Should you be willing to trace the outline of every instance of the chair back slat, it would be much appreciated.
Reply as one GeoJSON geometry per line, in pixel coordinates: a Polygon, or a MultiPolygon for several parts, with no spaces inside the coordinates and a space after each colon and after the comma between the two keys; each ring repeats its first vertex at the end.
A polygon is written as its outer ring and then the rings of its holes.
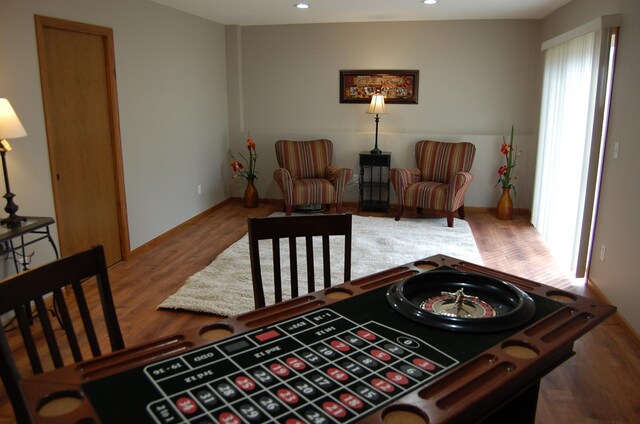
{"type": "Polygon", "coordinates": [[[75,281],[71,284],[76,301],[85,333],[93,356],[100,356],[102,353],[99,345],[91,315],[84,292],[82,288],[82,284],[78,281],[75,281]]]}
{"type": "Polygon", "coordinates": [[[249,233],[250,260],[250,264],[254,297],[254,302],[257,306],[258,304],[265,305],[265,299],[262,282],[262,271],[261,262],[258,260],[253,260],[253,258],[259,258],[260,256],[259,243],[255,243],[251,242],[251,233],[249,233]]]}
{"type": "Polygon", "coordinates": [[[309,266],[310,263],[315,265],[313,249],[313,236],[306,236],[305,239],[306,259],[307,267],[307,289],[309,293],[315,291],[315,266],[309,266]]]}
{"type": "MultiPolygon", "coordinates": [[[[14,310],[25,348],[27,352],[32,369],[34,374],[43,373],[43,368],[42,363],[38,354],[38,350],[31,331],[31,312],[30,312],[28,317],[25,305],[20,305],[14,310]]],[[[30,306],[29,304],[28,310],[31,311],[30,306]]]]}
{"type": "Polygon", "coordinates": [[[278,239],[274,239],[272,244],[274,253],[273,258],[274,279],[275,291],[275,298],[280,300],[276,301],[282,301],[282,278],[280,260],[280,254],[279,241],[278,239]]]}
{"type": "Polygon", "coordinates": [[[62,323],[73,358],[73,362],[79,362],[83,360],[83,357],[76,333],[71,320],[66,300],[62,290],[60,288],[53,291],[55,310],[62,323]]]}
{"type": "Polygon", "coordinates": [[[305,251],[300,246],[300,254],[306,258],[306,269],[307,291],[312,292],[317,290],[315,283],[315,268],[314,237],[322,239],[322,249],[323,275],[324,287],[351,280],[351,245],[352,219],[351,214],[322,214],[318,215],[287,216],[254,218],[248,218],[249,238],[249,247],[255,308],[260,308],[266,305],[264,285],[266,281],[273,281],[274,303],[282,302],[284,295],[281,290],[281,281],[282,275],[280,245],[277,240],[288,239],[291,292],[292,299],[300,295],[299,283],[299,272],[301,268],[298,263],[298,241],[302,241],[305,251]],[[331,281],[331,249],[330,236],[341,236],[344,240],[344,257],[339,261],[343,263],[344,272],[342,281],[331,281]],[[260,264],[262,255],[266,256],[268,252],[261,252],[258,246],[261,240],[271,240],[274,273],[273,280],[267,279],[260,264]]]}
{"type": "Polygon", "coordinates": [[[42,328],[51,358],[54,367],[57,368],[64,366],[64,364],[58,343],[55,336],[53,327],[50,320],[47,307],[42,297],[37,297],[34,301],[38,315],[42,328]]]}
{"type": "Polygon", "coordinates": [[[345,247],[344,270],[344,280],[347,281],[351,280],[351,262],[352,254],[351,250],[352,240],[352,221],[350,220],[346,223],[345,234],[345,247]],[[346,246],[350,246],[347,250],[346,246]]]}
{"type": "MultiPolygon", "coordinates": [[[[288,239],[289,244],[289,248],[290,280],[290,287],[292,299],[299,296],[298,285],[298,272],[297,249],[297,245],[296,240],[293,236],[288,239]]],[[[274,249],[274,259],[277,254],[278,260],[280,260],[280,252],[276,252],[274,249]]],[[[276,300],[276,303],[282,301],[282,297],[280,300],[276,300]]]]}
{"type": "MultiPolygon", "coordinates": [[[[18,383],[20,376],[14,361],[6,361],[2,360],[0,363],[0,376],[3,382],[7,396],[12,405],[24,405],[24,399],[18,383]]],[[[31,418],[26,406],[22,406],[18,407],[14,406],[14,413],[17,423],[31,423],[31,418]]],[[[0,331],[0,354],[2,358],[12,358],[12,351],[6,338],[4,331],[0,331]]]]}
{"type": "Polygon", "coordinates": [[[96,326],[98,309],[102,309],[102,318],[99,322],[107,328],[108,339],[113,351],[124,348],[124,343],[113,300],[102,245],[15,275],[0,282],[0,314],[14,311],[19,332],[7,332],[4,327],[0,328],[0,368],[2,381],[12,405],[18,423],[31,421],[19,383],[21,373],[11,347],[20,342],[28,354],[32,374],[36,374],[64,366],[67,360],[75,362],[82,361],[85,336],[94,357],[101,355],[100,342],[105,343],[107,337],[98,337],[96,326]],[[31,304],[36,304],[33,312],[31,304]],[[55,314],[57,320],[50,319],[55,314]],[[79,329],[85,334],[80,335],[79,329]]]}
{"type": "Polygon", "coordinates": [[[322,238],[323,267],[324,273],[324,288],[327,288],[331,286],[331,269],[329,236],[324,235],[322,238]]]}
{"type": "Polygon", "coordinates": [[[117,314],[115,313],[116,309],[108,278],[108,272],[105,255],[95,255],[93,258],[97,272],[95,276],[102,308],[102,313],[106,326],[112,351],[120,350],[125,348],[124,338],[121,331],[117,314]]]}

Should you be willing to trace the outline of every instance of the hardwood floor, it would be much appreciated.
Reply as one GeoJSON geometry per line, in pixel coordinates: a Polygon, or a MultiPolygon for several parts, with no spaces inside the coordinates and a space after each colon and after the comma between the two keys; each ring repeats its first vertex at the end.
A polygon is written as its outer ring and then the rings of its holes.
{"type": "MultiPolygon", "coordinates": [[[[574,343],[575,355],[544,378],[541,382],[536,421],[541,424],[570,423],[640,423],[640,397],[637,393],[637,383],[640,379],[640,342],[615,315],[574,343]]],[[[485,266],[504,271],[588,297],[596,297],[591,289],[580,281],[559,270],[537,232],[529,222],[529,215],[516,215],[513,221],[498,221],[490,213],[467,213],[467,219],[472,229],[485,266]]]]}
{"type": "MultiPolygon", "coordinates": [[[[244,235],[247,216],[265,216],[282,208],[279,203],[263,202],[258,209],[245,209],[239,202],[230,201],[142,248],[131,260],[115,265],[109,270],[115,302],[126,344],[130,346],[149,339],[176,333],[181,329],[201,326],[217,319],[211,315],[180,311],[158,310],[157,305],[181,287],[186,278],[205,267],[224,249],[244,235]]],[[[640,423],[640,399],[636,390],[636,382],[640,381],[640,342],[612,317],[575,343],[575,355],[542,380],[536,423],[640,423]]],[[[488,211],[469,210],[466,217],[472,229],[485,266],[497,269],[580,294],[590,295],[590,289],[578,284],[556,268],[550,255],[525,215],[516,215],[512,221],[499,221],[488,211]]],[[[0,392],[0,423],[12,422],[12,414],[3,388],[0,392]]],[[[348,205],[347,210],[357,214],[356,205],[348,205]]]]}

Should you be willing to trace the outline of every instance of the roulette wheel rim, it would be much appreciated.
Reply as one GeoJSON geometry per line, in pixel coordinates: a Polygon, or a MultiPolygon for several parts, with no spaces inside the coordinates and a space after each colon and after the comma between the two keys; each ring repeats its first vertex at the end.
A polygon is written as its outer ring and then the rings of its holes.
{"type": "Polygon", "coordinates": [[[468,332],[491,332],[502,331],[522,325],[531,319],[535,313],[535,302],[527,293],[510,283],[489,276],[446,268],[433,270],[414,275],[392,285],[387,292],[387,300],[395,311],[407,318],[425,325],[446,330],[468,332]],[[461,316],[446,312],[455,310],[451,306],[457,295],[458,300],[457,304],[464,303],[466,310],[478,316],[461,316]]]}

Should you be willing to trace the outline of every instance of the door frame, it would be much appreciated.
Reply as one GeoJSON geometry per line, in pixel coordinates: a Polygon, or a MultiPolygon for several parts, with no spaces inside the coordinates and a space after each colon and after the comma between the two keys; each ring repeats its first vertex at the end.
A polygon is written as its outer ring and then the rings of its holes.
{"type": "MultiPolygon", "coordinates": [[[[130,243],[128,225],[121,142],[116,77],[113,32],[111,28],[81,23],[38,15],[34,14],[36,33],[40,75],[44,75],[46,71],[44,52],[41,47],[45,28],[89,34],[102,37],[105,51],[105,69],[107,89],[108,104],[111,132],[111,147],[113,154],[113,170],[116,188],[116,198],[120,244],[120,248],[122,260],[127,260],[130,256],[130,243]]],[[[44,113],[50,164],[51,180],[54,198],[54,204],[57,218],[59,217],[58,209],[59,197],[58,189],[55,183],[56,175],[51,162],[52,155],[52,147],[49,141],[50,137],[50,123],[46,108],[44,108],[44,113]]],[[[41,84],[41,88],[44,106],[49,95],[48,91],[44,84],[41,84]]],[[[58,226],[65,224],[56,218],[58,226]]],[[[61,243],[61,254],[65,255],[64,248],[61,243]]]]}

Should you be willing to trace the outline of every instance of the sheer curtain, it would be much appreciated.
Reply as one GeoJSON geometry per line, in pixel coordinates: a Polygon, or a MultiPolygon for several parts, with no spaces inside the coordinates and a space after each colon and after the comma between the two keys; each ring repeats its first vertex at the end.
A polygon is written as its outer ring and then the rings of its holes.
{"type": "Polygon", "coordinates": [[[593,115],[597,76],[598,41],[596,33],[592,32],[546,49],[538,151],[532,215],[532,223],[542,235],[558,263],[566,269],[575,270],[584,210],[587,175],[593,125],[593,115]]]}

